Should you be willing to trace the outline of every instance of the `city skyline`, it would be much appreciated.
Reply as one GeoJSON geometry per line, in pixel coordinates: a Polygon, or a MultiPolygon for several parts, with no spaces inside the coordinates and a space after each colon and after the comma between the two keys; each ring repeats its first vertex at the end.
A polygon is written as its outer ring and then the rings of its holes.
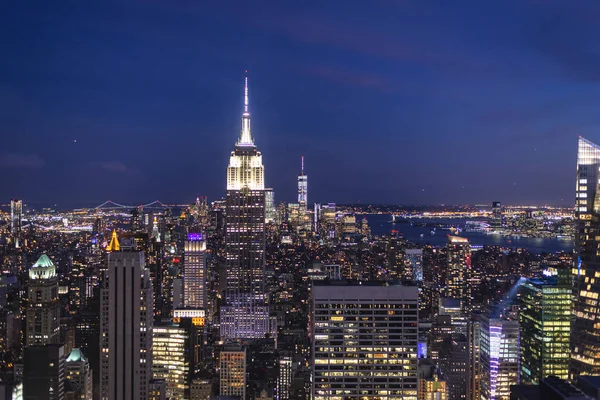
{"type": "Polygon", "coordinates": [[[600,53],[593,39],[599,34],[600,2],[558,0],[448,1],[228,2],[105,0],[100,2],[66,0],[62,2],[9,3],[0,11],[0,37],[8,38],[0,67],[0,127],[4,139],[0,162],[0,399],[177,400],[482,400],[600,400],[600,158],[599,75],[600,53]]]}
{"type": "Polygon", "coordinates": [[[6,134],[0,165],[6,177],[0,198],[22,198],[27,202],[81,203],[115,199],[126,203],[152,198],[183,202],[200,195],[221,198],[220,180],[230,143],[236,136],[240,106],[239,81],[246,67],[252,79],[256,144],[265,152],[266,185],[275,189],[277,202],[295,198],[298,159],[305,155],[311,182],[311,200],[344,203],[438,204],[489,203],[496,200],[513,204],[539,203],[573,205],[570,168],[575,164],[575,140],[578,134],[597,142],[596,54],[586,39],[598,30],[589,20],[600,11],[599,5],[587,1],[574,8],[561,1],[539,2],[530,0],[517,9],[512,2],[492,4],[464,1],[464,7],[445,7],[441,4],[378,4],[371,9],[369,21],[362,20],[360,3],[345,3],[345,7],[310,4],[299,14],[285,5],[232,7],[135,3],[72,4],[63,8],[41,4],[36,9],[12,3],[2,15],[2,32],[17,39],[6,46],[6,56],[15,62],[1,66],[0,124],[6,134]],[[557,26],[564,35],[541,35],[557,26]],[[324,171],[340,179],[318,178],[324,171]]]}

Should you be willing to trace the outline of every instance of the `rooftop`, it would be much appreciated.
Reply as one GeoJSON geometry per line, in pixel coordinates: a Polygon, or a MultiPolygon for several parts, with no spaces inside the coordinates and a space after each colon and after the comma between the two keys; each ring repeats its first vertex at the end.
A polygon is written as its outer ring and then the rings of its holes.
{"type": "Polygon", "coordinates": [[[312,284],[315,286],[362,286],[375,287],[398,286],[416,286],[415,282],[409,281],[368,281],[346,280],[330,280],[326,279],[321,281],[316,281],[312,284]]]}
{"type": "Polygon", "coordinates": [[[79,348],[73,348],[71,352],[66,360],[66,362],[79,362],[81,361],[86,362],[87,360],[79,348]]]}
{"type": "Polygon", "coordinates": [[[56,276],[56,269],[53,263],[49,257],[45,254],[43,254],[32,267],[29,271],[29,278],[34,280],[41,279],[48,279],[52,278],[56,276]]]}

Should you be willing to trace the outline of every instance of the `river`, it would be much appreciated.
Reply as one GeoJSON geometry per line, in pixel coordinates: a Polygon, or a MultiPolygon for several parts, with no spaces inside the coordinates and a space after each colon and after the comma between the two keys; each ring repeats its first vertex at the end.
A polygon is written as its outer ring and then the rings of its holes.
{"type": "MultiPolygon", "coordinates": [[[[569,240],[552,238],[522,238],[518,239],[506,237],[499,235],[490,235],[480,232],[463,232],[459,235],[468,238],[473,246],[491,245],[500,246],[508,248],[523,248],[533,253],[539,254],[543,252],[552,253],[560,251],[571,252],[573,249],[573,241],[569,240]]],[[[379,235],[390,234],[392,230],[397,230],[410,242],[421,245],[430,244],[437,247],[444,246],[447,242],[447,235],[452,233],[448,230],[436,229],[434,235],[431,235],[432,228],[428,227],[413,226],[409,223],[398,223],[394,224],[390,223],[392,215],[368,214],[366,216],[373,235],[379,235]]],[[[434,223],[447,224],[463,228],[467,219],[433,219],[422,218],[413,220],[416,222],[423,223],[434,223]]],[[[359,222],[363,216],[357,216],[359,222]]]]}

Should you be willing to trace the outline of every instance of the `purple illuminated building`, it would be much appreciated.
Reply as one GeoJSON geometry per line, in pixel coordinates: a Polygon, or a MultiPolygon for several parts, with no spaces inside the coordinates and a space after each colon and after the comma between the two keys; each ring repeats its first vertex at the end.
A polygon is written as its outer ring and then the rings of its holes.
{"type": "Polygon", "coordinates": [[[204,309],[206,305],[206,242],[202,233],[189,233],[184,246],[183,273],[183,281],[184,285],[183,296],[184,301],[183,304],[185,308],[198,309],[204,309]]]}
{"type": "Polygon", "coordinates": [[[480,345],[481,359],[481,400],[487,400],[506,399],[510,398],[510,386],[519,384],[520,339],[519,332],[519,321],[511,320],[490,314],[481,318],[481,340],[480,345]]]}

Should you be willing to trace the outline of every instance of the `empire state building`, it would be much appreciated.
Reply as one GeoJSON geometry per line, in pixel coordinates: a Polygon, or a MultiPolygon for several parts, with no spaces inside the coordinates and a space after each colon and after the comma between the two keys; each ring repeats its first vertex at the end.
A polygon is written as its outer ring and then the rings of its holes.
{"type": "Polygon", "coordinates": [[[248,79],[246,75],[244,90],[244,111],[242,115],[242,124],[240,137],[231,153],[227,174],[227,185],[225,219],[225,245],[227,276],[226,303],[221,309],[221,338],[228,339],[261,338],[271,331],[269,327],[269,309],[265,301],[264,279],[265,263],[265,205],[264,172],[261,153],[257,149],[251,134],[248,94],[248,79]]]}

